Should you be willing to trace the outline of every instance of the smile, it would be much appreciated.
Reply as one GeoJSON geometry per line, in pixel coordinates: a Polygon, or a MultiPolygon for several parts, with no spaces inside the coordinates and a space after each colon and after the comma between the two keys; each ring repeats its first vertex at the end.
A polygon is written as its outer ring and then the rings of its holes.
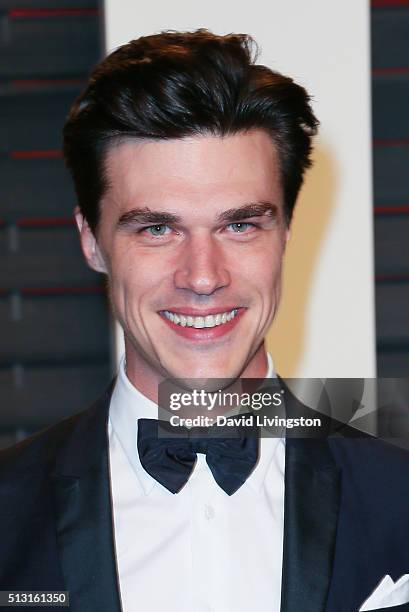
{"type": "Polygon", "coordinates": [[[192,327],[196,329],[211,328],[226,324],[234,318],[238,314],[238,309],[231,309],[233,310],[201,316],[195,316],[179,313],[174,313],[168,310],[163,311],[164,316],[173,323],[182,327],[192,327]]]}
{"type": "Polygon", "coordinates": [[[229,305],[225,310],[218,311],[214,308],[210,309],[206,312],[202,312],[192,309],[192,310],[180,308],[173,310],[163,310],[158,312],[165,325],[182,338],[190,342],[210,344],[230,334],[239,323],[247,308],[241,306],[233,307],[229,305]]]}

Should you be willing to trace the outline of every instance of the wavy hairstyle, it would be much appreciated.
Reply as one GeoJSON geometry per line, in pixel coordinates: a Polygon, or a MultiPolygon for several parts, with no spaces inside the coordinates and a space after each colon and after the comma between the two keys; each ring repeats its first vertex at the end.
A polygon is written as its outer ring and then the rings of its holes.
{"type": "Polygon", "coordinates": [[[305,89],[288,77],[256,63],[258,52],[257,45],[249,35],[242,34],[216,35],[203,29],[192,32],[168,31],[134,40],[120,47],[103,60],[92,72],[88,85],[72,106],[63,131],[65,161],[73,176],[78,204],[92,230],[96,233],[99,217],[99,203],[107,187],[106,169],[104,163],[106,152],[113,143],[124,138],[151,139],[177,139],[189,136],[210,135],[226,136],[260,127],[269,134],[278,151],[284,196],[286,221],[289,225],[305,170],[311,165],[312,136],[316,134],[318,124],[310,105],[310,99],[305,89]]]}

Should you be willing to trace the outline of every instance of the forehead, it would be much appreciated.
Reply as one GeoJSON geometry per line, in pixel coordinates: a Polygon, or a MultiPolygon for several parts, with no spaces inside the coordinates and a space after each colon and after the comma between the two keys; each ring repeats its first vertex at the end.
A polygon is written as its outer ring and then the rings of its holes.
{"type": "Polygon", "coordinates": [[[146,205],[153,209],[168,205],[179,208],[189,204],[191,209],[215,206],[236,204],[241,205],[239,200],[248,201],[272,199],[278,205],[281,201],[281,185],[278,155],[271,138],[263,130],[255,130],[224,137],[214,136],[197,136],[188,138],[157,141],[138,141],[131,139],[112,146],[106,155],[106,167],[108,182],[107,193],[103,200],[109,200],[122,211],[137,205],[146,205]]]}

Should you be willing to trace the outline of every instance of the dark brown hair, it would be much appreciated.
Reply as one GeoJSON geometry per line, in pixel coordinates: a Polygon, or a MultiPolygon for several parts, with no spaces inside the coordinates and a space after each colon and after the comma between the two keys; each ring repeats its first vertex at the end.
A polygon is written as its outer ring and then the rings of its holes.
{"type": "Polygon", "coordinates": [[[80,209],[95,233],[99,217],[99,202],[107,186],[104,163],[106,151],[113,142],[123,138],[162,139],[174,139],[198,135],[229,135],[255,128],[262,128],[270,135],[279,155],[284,193],[286,220],[290,222],[297,195],[301,186],[305,169],[310,165],[311,138],[316,132],[318,123],[311,109],[307,92],[290,78],[256,63],[258,49],[252,38],[246,34],[215,35],[205,29],[192,32],[168,32],[139,38],[120,47],[100,63],[91,74],[89,84],[73,105],[64,127],[64,157],[73,177],[80,209]]]}

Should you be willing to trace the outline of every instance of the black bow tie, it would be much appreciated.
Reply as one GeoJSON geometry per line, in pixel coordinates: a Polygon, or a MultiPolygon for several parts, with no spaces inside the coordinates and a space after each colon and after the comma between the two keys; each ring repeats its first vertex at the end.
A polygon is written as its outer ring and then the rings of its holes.
{"type": "Polygon", "coordinates": [[[206,453],[206,461],[218,485],[229,495],[235,493],[244,483],[257,463],[259,439],[254,430],[251,436],[245,436],[240,427],[235,430],[235,437],[231,437],[233,428],[229,427],[229,438],[219,437],[219,432],[212,438],[208,433],[206,437],[192,437],[192,430],[180,427],[176,430],[185,432],[183,437],[158,437],[158,425],[170,426],[166,423],[152,419],[138,419],[138,452],[142,466],[148,473],[172,493],[177,493],[185,485],[193,470],[198,453],[206,453]]]}

